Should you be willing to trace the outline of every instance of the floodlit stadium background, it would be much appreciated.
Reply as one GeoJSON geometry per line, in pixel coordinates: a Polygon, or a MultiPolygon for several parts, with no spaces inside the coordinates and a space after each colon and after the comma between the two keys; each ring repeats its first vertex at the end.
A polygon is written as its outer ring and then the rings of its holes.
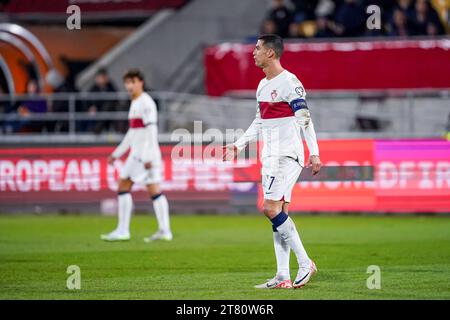
{"type": "MultiPolygon", "coordinates": [[[[308,101],[318,134],[321,159],[325,166],[374,167],[373,180],[361,180],[343,176],[338,179],[300,182],[295,186],[291,210],[305,212],[450,213],[450,142],[446,139],[450,126],[450,67],[449,10],[448,1],[432,1],[426,12],[426,25],[415,23],[420,4],[401,10],[395,7],[396,1],[360,1],[360,8],[341,1],[285,1],[289,11],[277,1],[245,0],[205,0],[84,1],[2,0],[0,8],[0,213],[75,213],[116,214],[116,181],[122,162],[109,166],[105,159],[127,130],[128,97],[123,92],[121,76],[130,66],[142,69],[146,77],[147,88],[158,103],[160,139],[165,162],[162,188],[169,200],[172,214],[256,212],[256,206],[261,207],[262,197],[259,182],[259,165],[254,157],[235,164],[209,160],[207,156],[181,160],[171,159],[172,150],[182,137],[192,142],[192,155],[202,155],[217,131],[209,131],[209,138],[201,134],[208,130],[247,129],[255,113],[254,91],[263,74],[253,63],[251,52],[259,32],[278,32],[287,40],[282,62],[287,69],[298,75],[308,92],[308,101]],[[381,30],[367,30],[365,8],[372,3],[381,6],[381,30]],[[78,5],[81,10],[81,29],[68,30],[73,12],[66,9],[71,5],[78,5]]],[[[148,211],[148,199],[142,188],[136,185],[136,211],[148,211]]]]}
{"type": "MultiPolygon", "coordinates": [[[[224,300],[389,299],[449,299],[450,241],[450,76],[449,0],[179,0],[0,0],[0,299],[211,299],[224,300]],[[257,160],[258,142],[251,145],[236,163],[213,159],[224,142],[231,142],[247,128],[255,116],[255,89],[264,72],[255,67],[251,52],[260,33],[275,33],[285,38],[284,67],[298,75],[306,89],[324,166],[318,176],[311,177],[310,170],[304,170],[294,190],[289,212],[297,226],[306,250],[320,272],[301,290],[257,290],[253,286],[272,276],[276,268],[271,223],[257,213],[262,203],[259,164],[257,160]],[[108,166],[106,159],[128,128],[127,113],[130,101],[123,89],[122,74],[130,67],[139,67],[145,75],[147,89],[156,101],[159,109],[159,138],[164,158],[164,181],[161,186],[169,201],[173,240],[146,243],[142,240],[158,229],[151,200],[141,186],[136,185],[133,200],[135,206],[130,241],[110,243],[100,240],[100,234],[111,231],[117,223],[117,178],[124,159],[108,166]],[[367,28],[379,24],[380,29],[367,28]]],[[[290,258],[291,277],[297,270],[296,259],[290,258]]]]}

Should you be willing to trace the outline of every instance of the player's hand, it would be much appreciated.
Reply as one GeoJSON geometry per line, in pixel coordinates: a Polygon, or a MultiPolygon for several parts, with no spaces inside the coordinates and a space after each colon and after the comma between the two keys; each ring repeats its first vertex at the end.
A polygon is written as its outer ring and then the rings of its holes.
{"type": "Polygon", "coordinates": [[[312,165],[312,171],[313,175],[316,175],[320,170],[322,165],[320,160],[319,156],[315,155],[311,155],[313,156],[310,156],[306,164],[306,168],[307,167],[310,165],[312,165]]]}
{"type": "Polygon", "coordinates": [[[116,159],[111,155],[109,157],[108,155],[107,162],[108,164],[112,165],[116,159]]]}
{"type": "Polygon", "coordinates": [[[223,147],[223,161],[226,161],[235,159],[238,153],[237,147],[233,144],[230,144],[223,147]]]}
{"type": "Polygon", "coordinates": [[[151,162],[147,162],[145,163],[144,164],[144,168],[148,170],[152,168],[152,163],[151,162]]]}

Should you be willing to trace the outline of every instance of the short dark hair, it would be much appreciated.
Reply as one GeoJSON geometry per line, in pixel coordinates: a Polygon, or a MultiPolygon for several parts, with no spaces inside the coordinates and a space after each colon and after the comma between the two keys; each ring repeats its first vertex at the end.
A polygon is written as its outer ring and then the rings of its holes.
{"type": "Polygon", "coordinates": [[[282,56],[284,48],[283,41],[283,40],[280,36],[273,34],[265,34],[267,35],[262,35],[257,39],[263,41],[264,46],[265,46],[274,50],[276,57],[279,58],[282,56]]]}
{"type": "Polygon", "coordinates": [[[107,69],[103,67],[99,69],[98,70],[96,74],[97,75],[105,75],[107,76],[108,74],[107,69]]]}
{"type": "Polygon", "coordinates": [[[130,69],[123,75],[123,79],[124,81],[128,79],[138,78],[139,80],[144,82],[144,77],[142,73],[139,69],[130,69]]]}

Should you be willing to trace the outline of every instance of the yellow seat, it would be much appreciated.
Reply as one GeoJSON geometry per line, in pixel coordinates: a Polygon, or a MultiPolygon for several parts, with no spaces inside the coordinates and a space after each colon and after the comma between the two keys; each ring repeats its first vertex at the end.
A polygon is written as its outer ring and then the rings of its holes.
{"type": "Polygon", "coordinates": [[[301,36],[308,37],[313,37],[315,34],[317,29],[316,22],[313,20],[306,20],[299,24],[299,33],[301,36]]]}

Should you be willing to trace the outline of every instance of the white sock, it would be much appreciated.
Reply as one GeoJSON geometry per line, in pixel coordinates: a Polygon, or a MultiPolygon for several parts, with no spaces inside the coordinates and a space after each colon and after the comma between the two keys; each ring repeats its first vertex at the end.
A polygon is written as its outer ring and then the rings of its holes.
{"type": "Polygon", "coordinates": [[[310,262],[309,258],[304,248],[294,222],[289,216],[288,218],[284,223],[277,227],[278,232],[279,232],[281,237],[285,242],[294,252],[297,258],[298,263],[300,267],[308,267],[310,262]]]}
{"type": "Polygon", "coordinates": [[[118,195],[118,226],[117,231],[118,229],[119,233],[125,234],[129,234],[130,225],[130,221],[131,217],[133,204],[132,197],[130,193],[123,193],[118,195]]]}
{"type": "Polygon", "coordinates": [[[286,242],[282,240],[280,233],[274,230],[273,235],[275,253],[277,264],[277,277],[283,280],[290,279],[289,264],[290,253],[290,249],[286,242]]]}
{"type": "Polygon", "coordinates": [[[153,205],[156,217],[158,222],[160,232],[161,231],[166,232],[170,232],[169,210],[168,202],[166,197],[162,194],[160,194],[160,195],[153,199],[153,205]]]}

